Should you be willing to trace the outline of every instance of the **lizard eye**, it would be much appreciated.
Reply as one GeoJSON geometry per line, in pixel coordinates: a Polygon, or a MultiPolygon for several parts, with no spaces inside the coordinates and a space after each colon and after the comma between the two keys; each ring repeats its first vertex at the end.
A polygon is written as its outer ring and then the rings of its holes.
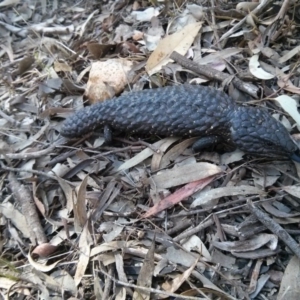
{"type": "Polygon", "coordinates": [[[267,141],[266,144],[268,146],[273,146],[273,143],[269,141],[267,141]]]}

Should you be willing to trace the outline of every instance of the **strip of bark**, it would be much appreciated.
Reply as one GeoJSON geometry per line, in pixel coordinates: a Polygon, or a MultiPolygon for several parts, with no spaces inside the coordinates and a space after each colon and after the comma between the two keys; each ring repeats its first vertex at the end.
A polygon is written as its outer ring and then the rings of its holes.
{"type": "Polygon", "coordinates": [[[280,238],[290,249],[300,260],[300,248],[298,243],[286,232],[284,228],[283,228],[266,214],[259,209],[258,207],[254,206],[252,202],[248,200],[247,205],[252,214],[254,214],[259,221],[266,226],[269,230],[280,238]]]}
{"type": "Polygon", "coordinates": [[[258,94],[259,88],[254,85],[251,83],[244,82],[238,78],[234,77],[232,78],[232,76],[211,68],[207,66],[201,65],[198,64],[192,61],[181,55],[175,51],[170,55],[171,60],[172,59],[185,68],[190,70],[198,74],[203,75],[211,79],[214,79],[221,82],[225,81],[229,81],[232,79],[232,82],[236,88],[250,95],[254,98],[256,99],[258,98],[258,94]]]}

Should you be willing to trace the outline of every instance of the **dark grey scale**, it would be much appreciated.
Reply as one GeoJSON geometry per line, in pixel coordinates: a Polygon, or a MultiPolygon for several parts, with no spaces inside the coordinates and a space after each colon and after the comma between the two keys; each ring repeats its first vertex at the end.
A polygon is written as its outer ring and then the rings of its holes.
{"type": "Polygon", "coordinates": [[[238,106],[228,95],[217,90],[202,86],[182,85],[128,93],[121,96],[80,110],[66,120],[61,129],[61,135],[71,138],[79,137],[99,127],[109,126],[113,129],[146,134],[153,133],[163,136],[173,135],[182,136],[199,136],[198,150],[211,145],[225,142],[233,147],[239,148],[249,154],[259,156],[263,156],[275,159],[284,159],[291,158],[300,162],[300,157],[298,148],[283,125],[277,121],[264,110],[255,108],[238,106]]]}

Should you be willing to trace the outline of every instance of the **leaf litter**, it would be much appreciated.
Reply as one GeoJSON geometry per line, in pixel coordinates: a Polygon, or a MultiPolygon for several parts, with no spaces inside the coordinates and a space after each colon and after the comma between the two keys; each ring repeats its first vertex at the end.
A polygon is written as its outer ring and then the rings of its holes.
{"type": "Polygon", "coordinates": [[[194,139],[166,138],[115,133],[112,144],[105,144],[100,130],[72,142],[60,137],[59,131],[64,119],[83,106],[131,91],[177,84],[192,83],[203,84],[225,89],[239,103],[264,107],[286,126],[294,138],[299,142],[299,33],[300,11],[296,1],[262,1],[258,2],[222,1],[101,1],[85,0],[76,4],[67,0],[50,2],[5,0],[1,2],[0,40],[1,80],[0,89],[1,167],[0,171],[1,251],[0,291],[4,298],[87,299],[148,299],[173,297],[184,299],[299,299],[297,280],[299,273],[299,164],[285,161],[272,163],[245,156],[241,151],[220,153],[213,150],[195,154],[191,149],[194,139]]]}

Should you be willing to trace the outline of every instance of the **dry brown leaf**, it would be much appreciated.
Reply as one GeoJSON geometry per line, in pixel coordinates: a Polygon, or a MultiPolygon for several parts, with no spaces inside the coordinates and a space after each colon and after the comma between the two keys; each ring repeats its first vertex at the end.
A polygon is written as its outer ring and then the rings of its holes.
{"type": "Polygon", "coordinates": [[[148,184],[154,183],[157,188],[168,188],[188,183],[194,181],[200,180],[208,177],[214,175],[218,174],[222,172],[221,168],[213,164],[202,162],[199,163],[180,166],[176,166],[171,169],[162,171],[148,179],[148,184]]]}
{"type": "MultiPolygon", "coordinates": [[[[137,280],[137,286],[152,288],[152,279],[154,271],[155,264],[155,260],[154,256],[155,252],[155,238],[154,238],[149,249],[145,258],[139,274],[137,280]]],[[[136,289],[133,295],[133,299],[138,300],[142,299],[145,300],[149,300],[150,298],[150,292],[142,291],[138,289],[136,289]]]]}
{"type": "Polygon", "coordinates": [[[53,246],[55,245],[48,243],[44,243],[39,245],[32,251],[32,254],[36,254],[40,257],[44,257],[44,258],[49,256],[57,250],[57,246],[53,246]]]}
{"type": "Polygon", "coordinates": [[[146,66],[146,70],[150,76],[161,70],[162,67],[172,60],[169,59],[169,57],[174,50],[180,54],[185,55],[187,51],[193,42],[201,27],[203,23],[193,23],[186,26],[180,31],[166,37],[160,41],[157,47],[154,51],[150,56],[147,62],[146,66]]]}
{"type": "Polygon", "coordinates": [[[84,179],[81,183],[76,189],[76,193],[77,195],[76,200],[74,196],[74,205],[73,209],[74,213],[74,223],[75,229],[77,232],[81,232],[86,223],[88,218],[86,208],[86,191],[88,179],[89,175],[86,175],[84,179]]]}
{"type": "Polygon", "coordinates": [[[300,88],[295,86],[292,82],[291,82],[289,74],[284,76],[278,76],[278,80],[277,83],[279,87],[283,89],[292,93],[299,94],[300,94],[300,88]]]}

